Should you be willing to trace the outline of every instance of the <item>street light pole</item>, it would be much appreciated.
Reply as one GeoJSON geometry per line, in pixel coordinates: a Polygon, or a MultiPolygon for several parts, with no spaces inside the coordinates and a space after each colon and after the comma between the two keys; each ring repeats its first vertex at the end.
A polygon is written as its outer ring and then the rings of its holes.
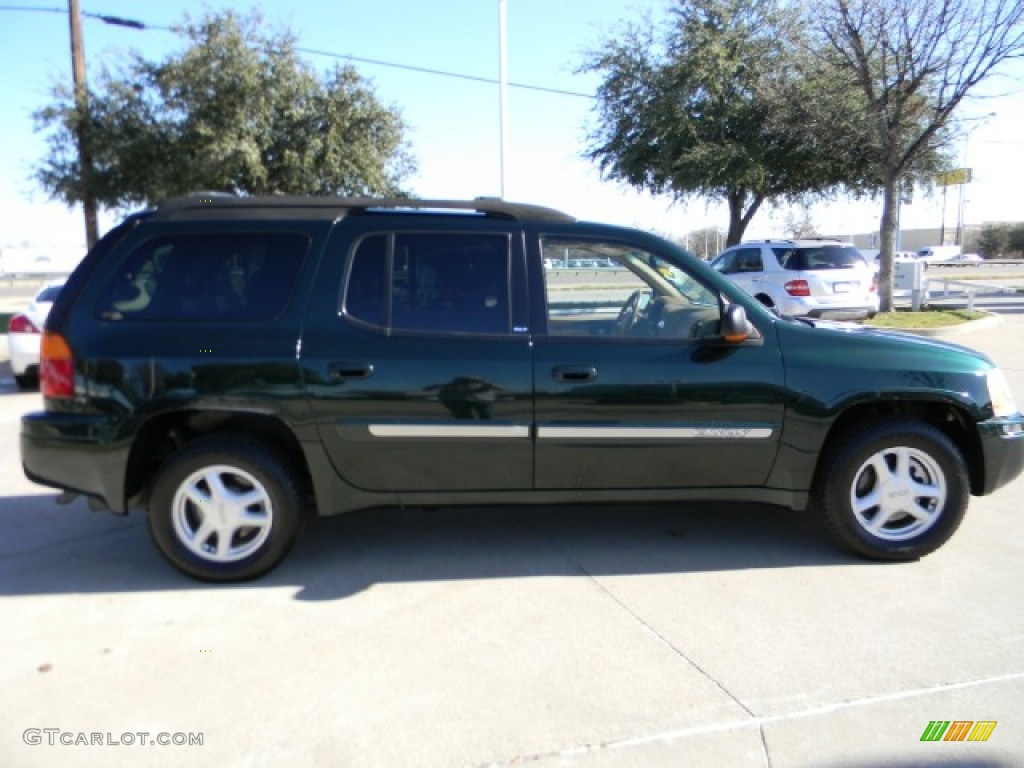
{"type": "Polygon", "coordinates": [[[499,32],[499,111],[500,127],[499,132],[500,154],[500,198],[505,199],[505,179],[508,149],[507,143],[508,125],[507,80],[506,20],[506,0],[498,0],[499,32]]]}
{"type": "Polygon", "coordinates": [[[90,135],[91,129],[88,108],[88,94],[86,82],[84,52],[79,4],[78,0],[69,0],[69,16],[75,109],[75,127],[79,159],[79,181],[85,224],[87,249],[91,249],[99,239],[97,207],[92,187],[92,157],[90,135]]]}

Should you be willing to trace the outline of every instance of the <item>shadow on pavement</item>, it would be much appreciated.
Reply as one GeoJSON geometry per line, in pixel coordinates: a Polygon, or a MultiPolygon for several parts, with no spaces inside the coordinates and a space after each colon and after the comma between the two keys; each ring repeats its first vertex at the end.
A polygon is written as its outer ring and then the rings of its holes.
{"type": "Polygon", "coordinates": [[[183,576],[166,564],[150,539],[143,513],[122,517],[89,511],[81,500],[69,506],[56,506],[53,495],[0,497],[0,595],[18,595],[299,586],[295,599],[313,601],[341,599],[381,583],[524,578],[548,576],[576,577],[700,572],[866,563],[835,548],[810,515],[765,505],[729,503],[693,503],[670,505],[559,507],[482,507],[423,509],[386,508],[362,511],[335,518],[310,520],[295,548],[281,566],[263,579],[243,585],[204,585],[183,576]]]}

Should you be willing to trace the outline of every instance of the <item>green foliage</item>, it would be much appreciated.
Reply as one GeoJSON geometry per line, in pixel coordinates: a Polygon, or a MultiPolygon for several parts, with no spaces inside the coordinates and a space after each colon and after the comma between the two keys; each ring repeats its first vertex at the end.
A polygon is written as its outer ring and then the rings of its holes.
{"type": "Polygon", "coordinates": [[[1007,227],[1006,240],[1006,244],[1007,250],[1019,256],[1024,255],[1024,223],[1017,223],[1007,227]]]}
{"type": "Polygon", "coordinates": [[[997,258],[1007,250],[1007,242],[1010,225],[1003,225],[985,224],[979,237],[977,246],[980,253],[987,258],[997,258]]]}
{"type": "Polygon", "coordinates": [[[804,15],[812,42],[807,58],[860,94],[864,109],[851,136],[852,146],[863,147],[875,182],[883,193],[879,244],[882,257],[879,277],[881,310],[892,309],[892,271],[900,187],[907,178],[926,177],[944,163],[940,149],[948,140],[951,117],[967,95],[1003,63],[1024,55],[1024,4],[1007,0],[832,0],[813,2],[804,1],[804,15]]]}
{"type": "Polygon", "coordinates": [[[669,23],[659,36],[649,21],[627,26],[621,36],[588,55],[582,70],[600,72],[604,79],[598,91],[597,123],[586,155],[596,162],[605,176],[651,192],[670,194],[680,199],[696,196],[727,201],[731,213],[727,244],[736,243],[763,201],[780,198],[794,201],[827,193],[840,186],[858,187],[864,185],[862,156],[833,141],[832,121],[802,125],[792,106],[810,98],[856,101],[857,92],[822,80],[805,81],[794,58],[800,33],[794,14],[775,0],[675,0],[669,23]]]}
{"type": "MultiPolygon", "coordinates": [[[[413,169],[399,112],[379,103],[366,81],[350,66],[338,67],[322,77],[298,58],[291,33],[264,33],[259,15],[243,18],[228,10],[177,28],[187,44],[181,52],[155,63],[133,52],[120,71],[102,71],[88,100],[88,136],[93,158],[91,181],[96,200],[107,208],[144,204],[198,189],[214,189],[246,194],[400,194],[402,181],[413,169]]],[[[50,132],[48,154],[36,168],[36,179],[55,197],[73,205],[82,199],[81,176],[74,128],[78,113],[70,90],[57,86],[54,102],[35,113],[38,126],[50,132]]]]}

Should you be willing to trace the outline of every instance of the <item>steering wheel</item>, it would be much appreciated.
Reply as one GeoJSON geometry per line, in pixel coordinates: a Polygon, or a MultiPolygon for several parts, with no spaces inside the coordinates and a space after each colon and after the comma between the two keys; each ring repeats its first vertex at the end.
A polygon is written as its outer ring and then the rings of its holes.
{"type": "Polygon", "coordinates": [[[644,296],[645,292],[641,290],[636,290],[630,295],[620,311],[614,326],[616,334],[621,335],[626,335],[635,325],[638,319],[641,309],[641,303],[644,296]]]}

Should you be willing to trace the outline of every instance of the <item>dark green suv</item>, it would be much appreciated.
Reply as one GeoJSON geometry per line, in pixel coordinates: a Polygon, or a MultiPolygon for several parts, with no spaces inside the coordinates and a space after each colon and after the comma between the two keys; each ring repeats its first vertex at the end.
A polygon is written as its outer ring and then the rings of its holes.
{"type": "Polygon", "coordinates": [[[129,218],[105,237],[74,272],[49,316],[42,344],[41,373],[45,410],[22,418],[22,460],[27,477],[122,513],[146,507],[155,544],[171,563],[196,578],[219,581],[253,578],[284,558],[308,509],[325,516],[373,506],[725,499],[761,501],[800,509],[812,504],[841,542],[863,555],[884,560],[914,559],[941,546],[960,524],[970,494],[988,494],[1018,476],[1024,462],[1024,426],[1001,372],[975,351],[901,335],[774,316],[746,293],[676,246],[643,232],[583,222],[549,209],[485,200],[467,202],[320,198],[237,198],[213,195],[176,199],[129,218]]]}

